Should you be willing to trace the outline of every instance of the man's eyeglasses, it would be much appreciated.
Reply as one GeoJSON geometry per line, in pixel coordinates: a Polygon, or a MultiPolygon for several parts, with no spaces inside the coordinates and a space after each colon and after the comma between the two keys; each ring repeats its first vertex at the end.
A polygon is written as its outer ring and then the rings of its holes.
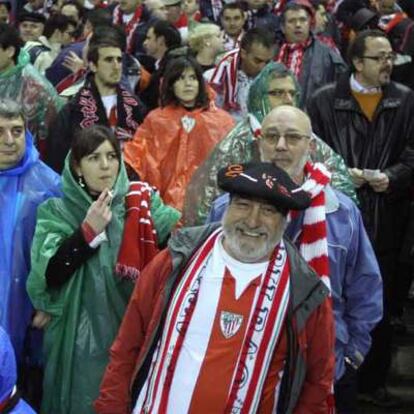
{"type": "Polygon", "coordinates": [[[394,63],[397,57],[396,53],[392,52],[392,53],[383,54],[376,56],[362,56],[362,58],[366,59],[370,59],[376,61],[376,62],[385,63],[390,60],[393,64],[394,63]]]}
{"type": "Polygon", "coordinates": [[[272,132],[274,133],[264,133],[262,134],[262,138],[267,144],[272,145],[277,145],[282,137],[285,139],[286,143],[290,146],[294,146],[298,144],[303,139],[308,139],[311,137],[310,136],[298,133],[293,132],[289,132],[282,134],[281,134],[277,132],[272,132]]]}

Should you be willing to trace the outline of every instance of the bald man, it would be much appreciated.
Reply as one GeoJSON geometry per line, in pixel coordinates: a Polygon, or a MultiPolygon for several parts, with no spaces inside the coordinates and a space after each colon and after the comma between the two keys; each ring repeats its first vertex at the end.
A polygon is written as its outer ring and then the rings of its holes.
{"type": "MultiPolygon", "coordinates": [[[[298,108],[284,105],[273,109],[263,120],[259,142],[259,152],[262,161],[271,162],[286,171],[293,180],[312,195],[312,205],[300,214],[293,215],[288,227],[286,233],[299,249],[308,263],[330,287],[332,291],[336,330],[336,370],[335,397],[338,414],[356,412],[356,373],[370,347],[371,341],[370,332],[382,317],[382,283],[376,258],[362,222],[360,212],[352,200],[329,185],[329,174],[322,164],[313,164],[308,161],[308,156],[314,144],[309,116],[298,108]]],[[[217,221],[221,219],[224,208],[229,201],[226,193],[215,201],[208,221],[217,221]]]]}

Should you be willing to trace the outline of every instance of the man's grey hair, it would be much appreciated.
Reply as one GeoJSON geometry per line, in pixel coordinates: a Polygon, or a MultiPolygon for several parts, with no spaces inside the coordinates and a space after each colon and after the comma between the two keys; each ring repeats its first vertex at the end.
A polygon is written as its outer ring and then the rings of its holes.
{"type": "Polygon", "coordinates": [[[1,118],[12,119],[20,117],[24,120],[25,120],[25,118],[23,108],[19,103],[11,99],[7,98],[0,98],[0,116],[1,118]]]}

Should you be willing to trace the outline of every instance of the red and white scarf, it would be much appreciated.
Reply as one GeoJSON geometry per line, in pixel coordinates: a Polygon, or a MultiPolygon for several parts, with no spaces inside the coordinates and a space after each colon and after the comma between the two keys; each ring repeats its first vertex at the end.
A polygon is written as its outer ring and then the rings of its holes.
{"type": "Polygon", "coordinates": [[[235,49],[235,50],[228,52],[217,65],[209,83],[218,93],[224,95],[224,109],[229,110],[239,110],[239,105],[237,102],[238,71],[240,59],[240,49],[235,49]]]}
{"type": "MultiPolygon", "coordinates": [[[[289,275],[289,263],[283,241],[281,241],[278,247],[274,250],[267,269],[263,277],[259,294],[252,315],[256,315],[265,308],[269,312],[264,324],[262,318],[251,317],[248,323],[245,338],[234,371],[225,413],[236,412],[243,414],[255,413],[259,405],[265,378],[271,362],[276,345],[281,334],[288,307],[290,282],[289,275]]],[[[156,360],[151,369],[148,379],[148,386],[142,389],[145,394],[142,406],[147,408],[148,412],[166,413],[168,405],[169,393],[181,349],[197,303],[200,286],[203,277],[209,277],[205,274],[216,240],[220,242],[222,230],[218,229],[210,235],[191,260],[172,298],[163,331],[156,354],[156,360]],[[180,325],[180,329],[175,328],[180,325]]],[[[135,412],[141,412],[137,406],[135,412]]]]}
{"type": "MultiPolygon", "coordinates": [[[[326,223],[325,198],[325,194],[324,190],[329,183],[331,174],[322,163],[315,163],[307,162],[304,168],[305,172],[305,181],[301,187],[305,191],[311,196],[311,204],[305,211],[301,235],[299,237],[299,250],[302,256],[306,261],[315,271],[330,290],[331,288],[329,273],[328,249],[326,223]]],[[[295,214],[291,213],[292,217],[295,214]]]]}
{"type": "Polygon", "coordinates": [[[152,219],[150,210],[151,202],[151,197],[154,190],[146,182],[130,182],[130,187],[125,199],[126,216],[124,226],[124,231],[117,262],[115,269],[116,274],[120,277],[129,279],[136,280],[144,266],[158,253],[156,231],[152,219]]]}
{"type": "MultiPolygon", "coordinates": [[[[330,279],[326,222],[325,189],[330,181],[331,174],[327,169],[324,164],[307,162],[304,168],[305,176],[305,181],[301,187],[305,191],[311,196],[311,205],[305,210],[302,228],[302,231],[299,237],[299,251],[308,264],[317,274],[329,289],[331,292],[331,284],[330,279]]],[[[334,386],[332,382],[331,393],[327,396],[328,414],[335,414],[334,386]]],[[[290,212],[291,217],[296,213],[290,212]]]]}
{"type": "Polygon", "coordinates": [[[113,14],[113,24],[123,26],[126,34],[126,42],[127,52],[130,53],[132,52],[133,44],[133,35],[136,28],[140,21],[143,11],[143,6],[138,6],[129,22],[125,26],[123,19],[123,13],[118,4],[114,9],[113,14]]]}
{"type": "Polygon", "coordinates": [[[227,51],[233,51],[234,49],[238,49],[240,46],[241,40],[245,32],[243,29],[236,39],[230,36],[226,33],[225,32],[223,36],[224,42],[223,40],[224,45],[224,49],[227,51]]]}
{"type": "Polygon", "coordinates": [[[310,45],[312,41],[312,38],[310,38],[305,41],[300,43],[289,43],[287,42],[282,45],[278,55],[276,61],[284,64],[291,71],[292,71],[296,78],[299,80],[302,72],[303,62],[303,58],[305,51],[310,45]]]}

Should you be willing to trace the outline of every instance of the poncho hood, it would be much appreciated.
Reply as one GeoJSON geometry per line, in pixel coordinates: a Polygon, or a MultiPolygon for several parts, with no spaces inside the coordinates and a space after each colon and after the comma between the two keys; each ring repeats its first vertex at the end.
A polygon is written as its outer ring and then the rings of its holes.
{"type": "MultiPolygon", "coordinates": [[[[254,115],[261,124],[264,117],[270,112],[272,108],[267,94],[269,82],[273,77],[275,73],[279,73],[286,70],[286,68],[283,64],[274,62],[269,62],[254,80],[249,89],[248,101],[248,105],[247,105],[249,113],[254,115]]],[[[294,76],[288,71],[295,85],[295,89],[300,93],[300,87],[294,76]]],[[[298,105],[299,98],[298,97],[295,106],[298,105]]]]}
{"type": "Polygon", "coordinates": [[[33,138],[30,132],[26,128],[25,139],[25,144],[26,146],[24,155],[20,161],[12,168],[5,170],[0,170],[0,176],[18,176],[24,173],[35,163],[39,160],[39,154],[33,143],[33,138]]]}
{"type": "MultiPolygon", "coordinates": [[[[69,202],[70,204],[78,206],[83,213],[87,210],[94,200],[87,191],[79,185],[70,167],[70,162],[71,152],[70,150],[65,160],[65,165],[62,174],[62,185],[65,202],[69,202]]],[[[121,158],[119,173],[116,181],[112,190],[114,197],[111,205],[114,207],[124,202],[125,195],[127,194],[129,183],[125,167],[122,159],[121,158]]]]}

